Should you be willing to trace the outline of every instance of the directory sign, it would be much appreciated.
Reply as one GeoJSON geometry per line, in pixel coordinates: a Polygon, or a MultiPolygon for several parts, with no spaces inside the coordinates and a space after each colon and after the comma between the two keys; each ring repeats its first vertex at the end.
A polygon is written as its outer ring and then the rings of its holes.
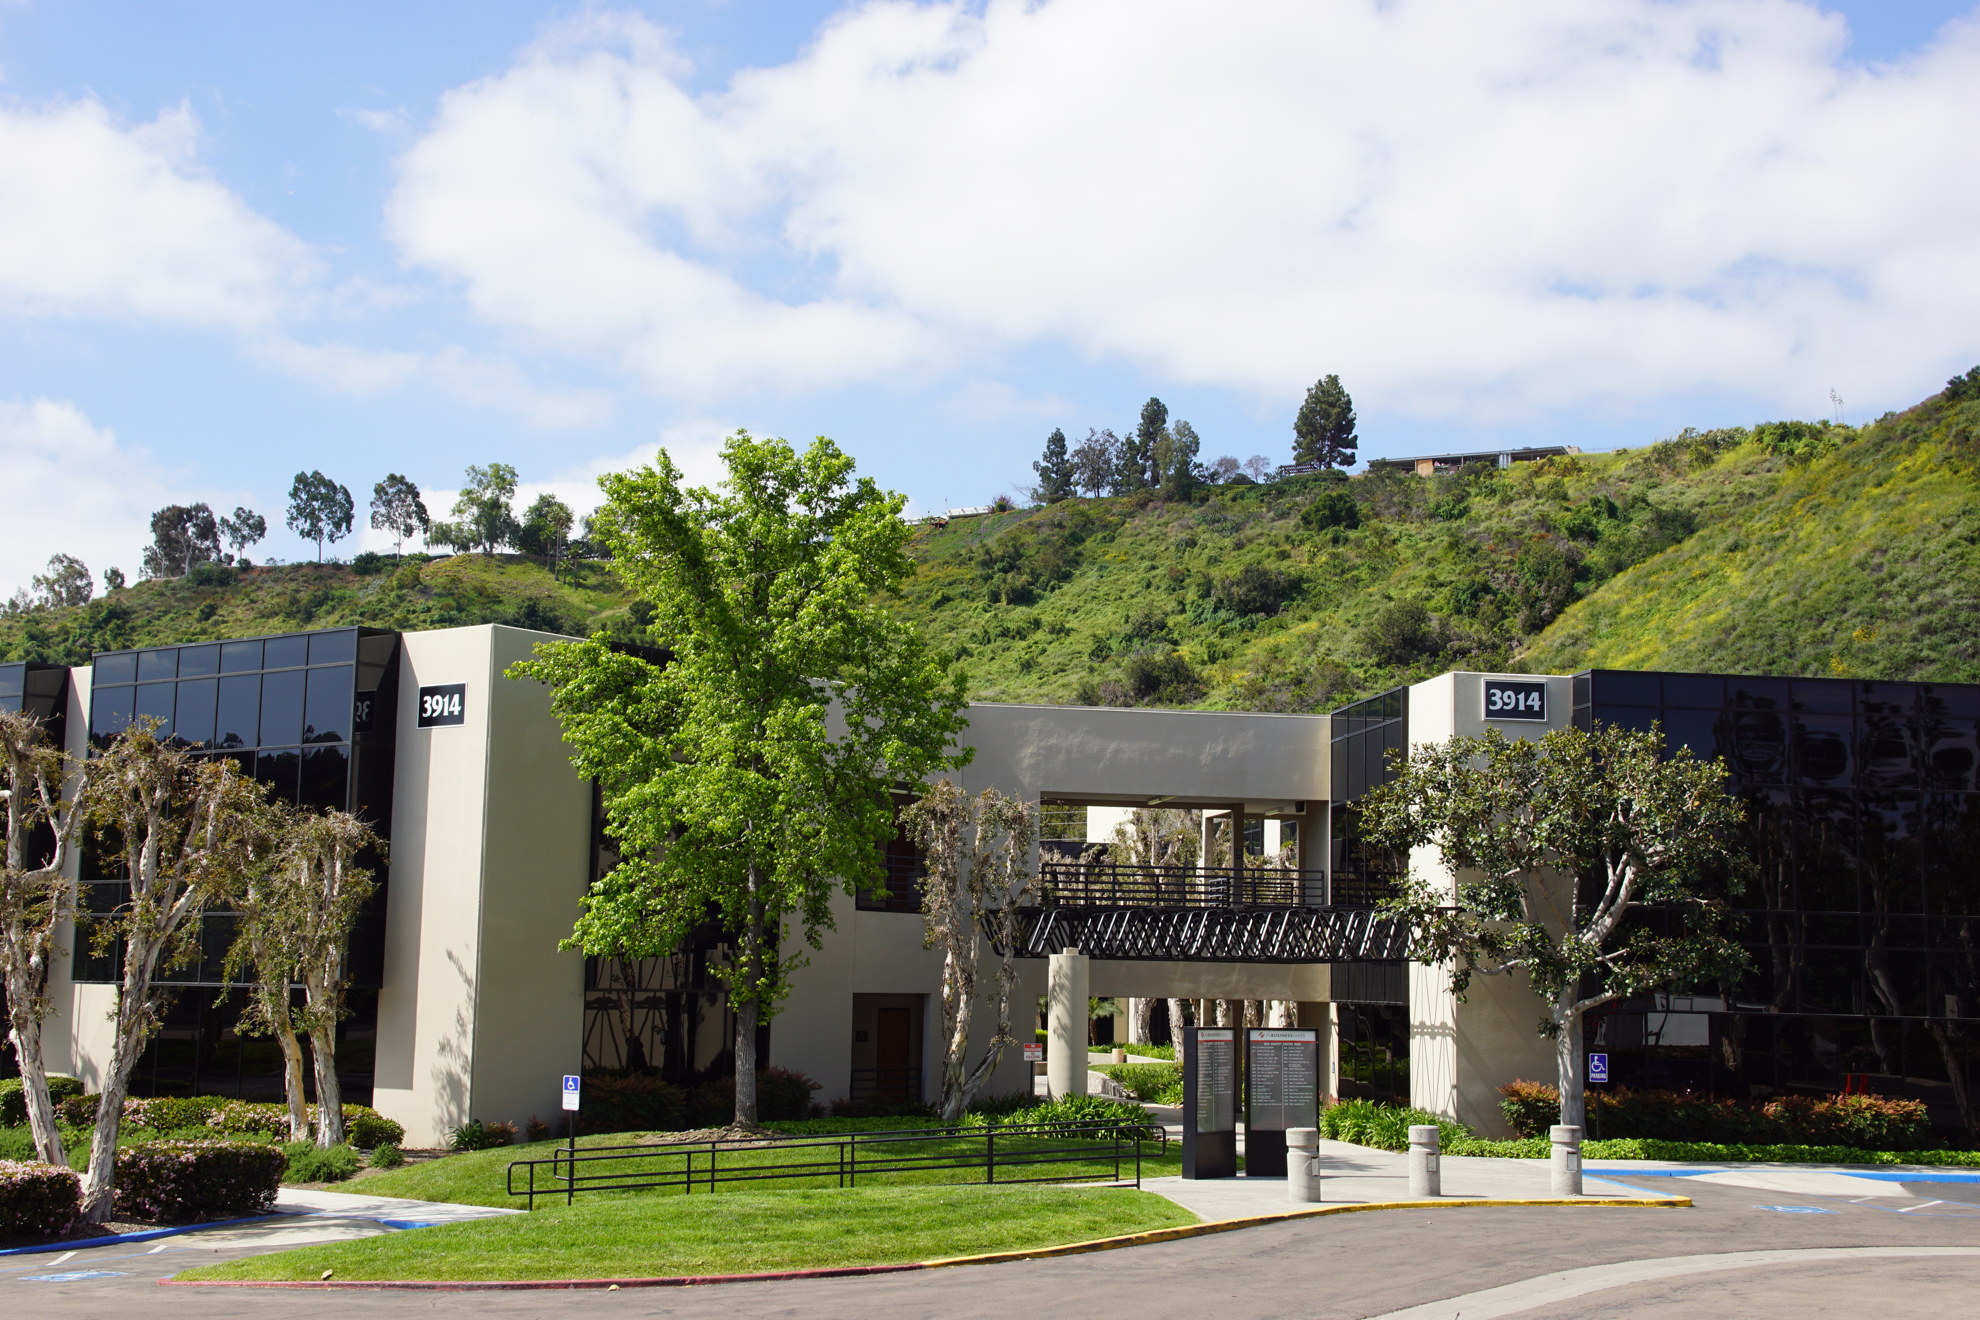
{"type": "Polygon", "coordinates": [[[1236,1138],[1239,1058],[1236,1029],[1195,1027],[1184,1030],[1183,1177],[1188,1178],[1220,1178],[1236,1175],[1236,1138]]]}
{"type": "Polygon", "coordinates": [[[1319,1087],[1319,1042],[1317,1030],[1290,1028],[1248,1028],[1245,1054],[1246,1176],[1283,1177],[1286,1171],[1285,1131],[1293,1127],[1317,1127],[1319,1087]]]}

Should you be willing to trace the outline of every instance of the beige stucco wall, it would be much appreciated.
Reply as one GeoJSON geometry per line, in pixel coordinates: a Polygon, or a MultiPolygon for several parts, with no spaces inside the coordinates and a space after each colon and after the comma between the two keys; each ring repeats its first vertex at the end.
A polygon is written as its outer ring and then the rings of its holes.
{"type": "Polygon", "coordinates": [[[582,1045],[582,957],[556,948],[570,930],[588,879],[589,789],[571,767],[543,686],[504,678],[504,670],[547,636],[499,625],[408,634],[403,638],[384,983],[380,995],[374,1105],[406,1126],[410,1144],[441,1144],[449,1129],[471,1118],[517,1121],[558,1112],[560,1075],[578,1070],[582,1045]],[[466,722],[458,727],[417,729],[418,688],[454,682],[466,683],[466,722]]]}
{"type": "MultiPolygon", "coordinates": [[[[44,1057],[49,1072],[80,1077],[91,1092],[99,1089],[114,1045],[113,1014],[117,997],[114,985],[79,985],[73,982],[71,957],[58,955],[51,962],[48,991],[51,1012],[43,1027],[44,1057]]],[[[82,760],[88,752],[90,666],[71,668],[66,711],[66,748],[71,756],[82,760]]],[[[75,949],[76,934],[72,922],[65,922],[58,936],[58,947],[65,952],[75,949]]],[[[77,859],[73,855],[66,870],[72,879],[78,874],[77,859]]]]}
{"type": "MultiPolygon", "coordinates": [[[[1415,1106],[1459,1120],[1485,1135],[1511,1136],[1498,1107],[1500,1084],[1520,1078],[1548,1079],[1554,1073],[1552,1042],[1537,1031],[1546,1009],[1523,976],[1474,976],[1463,1003],[1450,991],[1450,966],[1429,967],[1414,963],[1409,966],[1410,1058],[1411,1101],[1415,1106]]],[[[1546,682],[1548,722],[1490,721],[1509,737],[1532,739],[1571,722],[1572,680],[1567,676],[1449,673],[1413,686],[1408,696],[1410,746],[1440,742],[1452,736],[1479,736],[1488,725],[1483,713],[1483,684],[1486,677],[1546,682]]],[[[1453,876],[1434,849],[1419,849],[1411,856],[1412,871],[1421,878],[1453,884],[1453,876]]]]}

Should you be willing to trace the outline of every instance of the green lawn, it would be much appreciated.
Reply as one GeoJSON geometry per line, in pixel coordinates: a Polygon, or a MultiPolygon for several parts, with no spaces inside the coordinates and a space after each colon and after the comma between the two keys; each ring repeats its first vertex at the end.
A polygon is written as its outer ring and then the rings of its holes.
{"type": "MultiPolygon", "coordinates": [[[[554,1141],[447,1156],[368,1176],[350,1188],[363,1194],[492,1206],[521,1207],[524,1201],[505,1192],[506,1169],[513,1160],[545,1157],[562,1144],[554,1141]]],[[[880,1186],[923,1186],[981,1181],[980,1170],[915,1170],[885,1173],[860,1173],[858,1189],[880,1186]]],[[[825,1147],[793,1149],[761,1148],[722,1151],[721,1169],[795,1160],[824,1161],[832,1157],[825,1147]]],[[[905,1142],[865,1147],[862,1159],[884,1158],[883,1150],[897,1155],[981,1151],[981,1138],[905,1142]]],[[[826,1189],[838,1194],[838,1177],[834,1174],[811,1178],[780,1179],[773,1183],[719,1183],[716,1190],[725,1197],[763,1192],[826,1189]]],[[[691,1156],[682,1149],[654,1148],[652,1154],[615,1168],[660,1174],[676,1171],[691,1157],[697,1171],[706,1170],[707,1147],[696,1148],[691,1156]]],[[[1013,1171],[1026,1176],[1066,1179],[1112,1177],[1110,1162],[1081,1165],[1051,1164],[1013,1171]]],[[[1172,1141],[1161,1155],[1153,1145],[1144,1142],[1142,1168],[1144,1178],[1179,1173],[1181,1149],[1172,1141]]],[[[615,1134],[580,1139],[580,1149],[629,1144],[637,1134],[615,1134]]],[[[1001,1137],[998,1144],[999,1160],[1037,1149],[1037,1143],[1001,1137]]],[[[639,1193],[597,1192],[586,1194],[587,1203],[602,1197],[680,1195],[678,1188],[639,1193]]],[[[537,1170],[539,1188],[550,1187],[548,1167],[537,1170]]]]}
{"type": "Polygon", "coordinates": [[[991,1187],[975,1186],[731,1193],[716,1197],[601,1197],[570,1208],[539,1209],[536,1213],[408,1231],[248,1258],[184,1271],[179,1279],[316,1280],[327,1270],[345,1280],[462,1280],[657,1277],[889,1264],[1062,1244],[1198,1222],[1193,1214],[1151,1193],[1119,1188],[991,1187]]]}

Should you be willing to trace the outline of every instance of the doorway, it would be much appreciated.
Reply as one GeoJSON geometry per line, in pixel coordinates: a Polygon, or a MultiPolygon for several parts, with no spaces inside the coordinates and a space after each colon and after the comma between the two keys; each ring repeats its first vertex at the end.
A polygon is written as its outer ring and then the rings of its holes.
{"type": "Polygon", "coordinates": [[[854,995],[851,1099],[880,1099],[893,1104],[916,1104],[923,1099],[922,1046],[925,995],[866,995],[854,995]]]}

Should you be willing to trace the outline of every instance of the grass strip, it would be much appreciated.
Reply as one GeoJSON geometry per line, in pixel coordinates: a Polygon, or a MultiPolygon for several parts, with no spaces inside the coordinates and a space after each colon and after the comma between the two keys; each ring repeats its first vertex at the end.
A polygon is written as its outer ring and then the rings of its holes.
{"type": "MultiPolygon", "coordinates": [[[[545,1142],[447,1156],[368,1176],[352,1188],[362,1194],[502,1207],[523,1208],[524,1199],[506,1194],[507,1165],[518,1159],[547,1158],[561,1143],[545,1142]]],[[[859,1174],[858,1188],[957,1185],[983,1182],[982,1170],[948,1169],[859,1174]]],[[[659,1175],[679,1170],[692,1157],[697,1171],[706,1169],[707,1147],[652,1147],[652,1154],[608,1166],[614,1175],[636,1173],[659,1175]]],[[[796,1160],[831,1160],[828,1147],[771,1147],[722,1150],[719,1163],[725,1171],[796,1160]]],[[[863,1148],[861,1158],[952,1153],[967,1155],[982,1152],[981,1137],[893,1142],[863,1148]]],[[[999,1172],[1002,1177],[1030,1176],[1058,1181],[1112,1178],[1112,1161],[1071,1164],[1054,1163],[999,1172]]],[[[773,1183],[717,1183],[716,1194],[725,1197],[765,1191],[839,1190],[835,1174],[777,1180],[773,1183]]],[[[1180,1147],[1171,1141],[1161,1156],[1153,1145],[1144,1144],[1142,1164],[1143,1178],[1180,1173],[1180,1147]]],[[[1000,1161],[1041,1147],[1039,1143],[1004,1136],[997,1141],[1000,1161]]],[[[683,1194],[676,1188],[631,1192],[586,1191],[580,1198],[587,1201],[606,1196],[673,1197],[683,1194]]],[[[627,1145],[636,1139],[633,1133],[580,1138],[579,1149],[627,1145]]],[[[549,1169],[538,1170],[539,1188],[549,1188],[549,1169]]],[[[580,1165],[583,1172],[606,1173],[608,1165],[580,1165]]],[[[698,1200],[708,1189],[698,1186],[691,1195],[698,1200]]]]}
{"type": "Polygon", "coordinates": [[[892,1264],[1045,1247],[1196,1223],[1196,1216],[1159,1196],[1130,1189],[935,1187],[739,1193],[712,1197],[615,1197],[521,1215],[393,1233],[235,1260],[181,1272],[179,1280],[315,1280],[329,1269],[336,1280],[484,1281],[703,1275],[892,1264]]]}

